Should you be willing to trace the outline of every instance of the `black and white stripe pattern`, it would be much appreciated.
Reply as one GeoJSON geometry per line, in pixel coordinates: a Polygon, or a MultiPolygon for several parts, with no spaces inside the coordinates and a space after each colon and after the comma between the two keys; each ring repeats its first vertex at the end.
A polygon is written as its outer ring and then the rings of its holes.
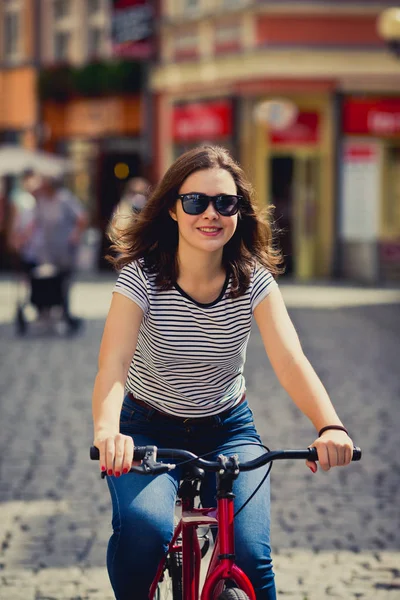
{"type": "Polygon", "coordinates": [[[176,285],[172,290],[161,291],[154,285],[154,276],[146,273],[140,262],[133,262],[123,268],[114,289],[132,300],[142,308],[144,314],[139,333],[137,347],[129,370],[126,387],[135,396],[153,407],[173,415],[183,417],[199,417],[215,415],[234,406],[239,402],[245,390],[243,370],[250,331],[253,310],[277,285],[271,274],[262,266],[255,266],[248,291],[242,296],[233,300],[227,297],[230,285],[228,278],[218,299],[209,304],[200,304],[192,299],[176,285]]]}

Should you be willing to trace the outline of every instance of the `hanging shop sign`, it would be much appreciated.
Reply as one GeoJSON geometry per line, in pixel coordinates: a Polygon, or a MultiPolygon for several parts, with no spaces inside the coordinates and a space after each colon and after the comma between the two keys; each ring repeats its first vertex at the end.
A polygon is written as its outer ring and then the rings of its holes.
{"type": "Polygon", "coordinates": [[[269,130],[269,134],[270,142],[276,145],[314,145],[319,143],[320,139],[320,116],[318,112],[299,112],[296,116],[293,122],[286,127],[278,130],[269,130]]]}
{"type": "Polygon", "coordinates": [[[367,134],[385,137],[400,136],[400,97],[387,97],[385,98],[349,98],[344,101],[343,110],[343,132],[349,134],[367,134]]]}
{"type": "Polygon", "coordinates": [[[226,137],[232,135],[233,125],[233,110],[231,100],[227,99],[221,100],[190,103],[174,106],[172,117],[172,129],[174,141],[180,143],[194,141],[213,140],[226,137]]]}
{"type": "Polygon", "coordinates": [[[153,27],[154,17],[152,4],[150,0],[113,0],[112,5],[112,47],[114,56],[126,57],[137,59],[145,59],[151,57],[153,50],[153,27]]]}
{"type": "Polygon", "coordinates": [[[294,123],[298,114],[298,108],[291,100],[283,98],[276,98],[257,103],[253,112],[253,116],[256,123],[267,125],[270,129],[274,131],[286,129],[294,123]]]}
{"type": "Polygon", "coordinates": [[[342,158],[343,171],[341,196],[342,200],[341,215],[341,238],[348,241],[366,242],[376,240],[379,233],[379,201],[381,184],[380,180],[382,153],[381,143],[377,141],[371,141],[363,139],[352,138],[345,140],[343,147],[342,158]]]}
{"type": "Polygon", "coordinates": [[[142,115],[142,104],[140,98],[136,97],[82,98],[75,99],[65,104],[61,104],[53,102],[44,102],[43,107],[43,124],[49,131],[53,139],[81,137],[103,137],[109,135],[138,135],[141,129],[142,115]]]}

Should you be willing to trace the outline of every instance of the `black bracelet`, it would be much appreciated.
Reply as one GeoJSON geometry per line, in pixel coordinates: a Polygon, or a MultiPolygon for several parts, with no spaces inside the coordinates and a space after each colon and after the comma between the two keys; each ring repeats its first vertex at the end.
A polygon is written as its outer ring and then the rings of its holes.
{"type": "Polygon", "coordinates": [[[318,436],[319,438],[325,431],[330,430],[339,430],[343,431],[348,435],[349,435],[347,430],[344,426],[336,425],[329,425],[324,427],[319,431],[318,436]]]}

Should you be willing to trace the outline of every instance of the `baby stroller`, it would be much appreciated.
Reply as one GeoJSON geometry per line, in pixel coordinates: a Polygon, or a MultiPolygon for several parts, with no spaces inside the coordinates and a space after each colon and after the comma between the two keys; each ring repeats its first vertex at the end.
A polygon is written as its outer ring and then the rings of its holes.
{"type": "Polygon", "coordinates": [[[43,330],[59,333],[74,334],[81,328],[83,320],[70,315],[68,301],[70,272],[60,270],[54,264],[47,263],[37,266],[31,266],[25,270],[25,290],[24,297],[18,301],[15,316],[15,330],[17,335],[24,336],[32,326],[43,333],[43,330]],[[37,317],[32,318],[32,308],[37,317]]]}

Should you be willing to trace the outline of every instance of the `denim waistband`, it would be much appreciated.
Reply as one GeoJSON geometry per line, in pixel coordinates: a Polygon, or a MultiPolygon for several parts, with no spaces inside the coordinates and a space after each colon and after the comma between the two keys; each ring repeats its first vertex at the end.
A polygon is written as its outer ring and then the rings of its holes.
{"type": "Polygon", "coordinates": [[[176,423],[189,424],[210,424],[214,422],[217,417],[222,418],[233,409],[236,408],[246,400],[246,395],[244,392],[239,402],[234,406],[215,415],[202,417],[192,417],[186,418],[169,414],[157,409],[143,401],[133,396],[132,392],[128,392],[127,395],[132,402],[152,412],[152,415],[148,417],[150,421],[152,416],[160,416],[164,419],[172,420],[176,423]]]}

